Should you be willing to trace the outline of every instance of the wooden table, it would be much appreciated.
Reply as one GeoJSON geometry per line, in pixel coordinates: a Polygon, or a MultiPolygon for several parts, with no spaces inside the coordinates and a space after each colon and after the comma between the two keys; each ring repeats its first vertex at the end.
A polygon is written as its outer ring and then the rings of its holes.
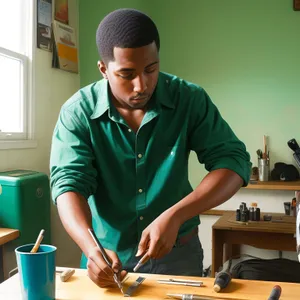
{"type": "MultiPolygon", "coordinates": [[[[248,245],[263,249],[287,251],[296,251],[296,241],[295,237],[296,227],[296,218],[291,216],[285,216],[284,214],[272,213],[272,221],[251,221],[247,223],[237,222],[235,220],[235,212],[227,212],[212,226],[212,277],[215,274],[226,260],[232,256],[239,254],[241,244],[248,245]]],[[[261,213],[261,219],[263,219],[263,215],[268,213],[261,213]]]]}
{"type": "Polygon", "coordinates": [[[19,231],[14,229],[2,228],[0,228],[0,283],[3,282],[4,278],[3,261],[3,245],[19,237],[19,231]]]}
{"type": "MultiPolygon", "coordinates": [[[[267,299],[273,287],[277,283],[273,282],[255,281],[241,280],[233,279],[229,286],[221,293],[216,293],[212,290],[214,278],[206,278],[184,277],[160,275],[142,274],[130,273],[129,278],[124,284],[125,289],[136,280],[138,276],[143,276],[147,278],[131,298],[141,299],[145,300],[152,299],[167,299],[166,293],[182,293],[195,294],[209,296],[213,296],[217,299],[230,299],[265,300],[267,299]],[[204,281],[204,287],[196,287],[178,286],[162,284],[157,284],[157,279],[163,278],[165,279],[170,278],[174,278],[195,279],[204,281]]],[[[87,276],[86,270],[76,269],[74,274],[68,282],[61,282],[58,275],[56,279],[56,300],[88,300],[125,299],[117,288],[105,289],[100,288],[93,283],[87,276]]],[[[20,300],[20,290],[18,273],[11,278],[0,284],[0,299],[20,300]]],[[[290,283],[279,283],[282,287],[282,295],[281,300],[294,299],[299,299],[300,291],[300,284],[290,283]]]]}

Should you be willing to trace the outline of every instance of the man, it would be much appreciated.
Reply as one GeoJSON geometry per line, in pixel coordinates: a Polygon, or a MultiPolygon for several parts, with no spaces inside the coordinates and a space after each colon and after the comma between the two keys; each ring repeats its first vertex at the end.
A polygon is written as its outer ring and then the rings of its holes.
{"type": "Polygon", "coordinates": [[[54,131],[51,154],[51,180],[52,194],[65,229],[83,251],[81,266],[88,268],[88,275],[96,284],[102,287],[114,284],[112,272],[119,272],[122,279],[128,271],[132,270],[140,258],[147,252],[151,259],[141,267],[140,272],[202,276],[203,251],[198,236],[199,214],[224,202],[234,195],[249,180],[251,165],[248,154],[243,143],[237,138],[202,88],[179,78],[159,71],[159,34],[153,21],[143,13],[133,9],[119,9],[107,15],[99,25],[96,36],[97,44],[101,59],[97,65],[104,79],[81,89],[64,104],[54,131]],[[190,151],[196,151],[200,163],[204,164],[209,173],[193,191],[188,179],[188,160],[190,151]],[[107,266],[87,229],[92,227],[112,260],[112,270],[107,266]]]}

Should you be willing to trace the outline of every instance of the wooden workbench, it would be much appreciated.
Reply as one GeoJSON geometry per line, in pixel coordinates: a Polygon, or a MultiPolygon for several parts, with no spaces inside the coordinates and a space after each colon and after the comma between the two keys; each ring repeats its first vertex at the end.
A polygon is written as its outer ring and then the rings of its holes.
{"type": "Polygon", "coordinates": [[[12,229],[6,228],[0,228],[0,283],[3,282],[4,278],[3,261],[3,245],[19,237],[19,230],[12,229]]]}
{"type": "MultiPolygon", "coordinates": [[[[265,300],[267,299],[274,285],[279,283],[272,282],[239,280],[232,280],[231,284],[221,293],[216,293],[212,290],[214,279],[210,278],[168,276],[164,275],[138,274],[130,273],[129,278],[124,284],[125,290],[139,276],[143,276],[147,278],[131,298],[141,299],[145,300],[152,299],[166,299],[166,293],[190,293],[207,296],[213,296],[217,299],[230,299],[265,300]],[[178,286],[162,284],[158,284],[156,280],[161,278],[185,278],[201,280],[205,283],[203,287],[196,287],[178,286]]],[[[125,299],[117,288],[103,289],[96,286],[87,276],[86,270],[76,269],[75,273],[68,282],[61,282],[57,274],[56,287],[56,300],[88,300],[125,299]]],[[[19,300],[20,295],[20,291],[18,273],[11,278],[0,284],[0,299],[19,300]]],[[[280,283],[282,290],[282,295],[281,300],[295,299],[299,299],[300,291],[300,284],[290,283],[280,283]]]]}
{"type": "MultiPolygon", "coordinates": [[[[288,251],[296,251],[296,241],[295,237],[296,227],[296,218],[277,213],[272,213],[272,221],[252,221],[245,223],[235,221],[235,212],[226,212],[212,227],[212,276],[217,272],[224,262],[233,255],[233,256],[239,254],[240,248],[239,250],[240,245],[248,245],[262,249],[288,251]],[[226,251],[229,253],[224,253],[226,251]]],[[[268,213],[261,213],[261,219],[263,219],[263,215],[268,213]]]]}

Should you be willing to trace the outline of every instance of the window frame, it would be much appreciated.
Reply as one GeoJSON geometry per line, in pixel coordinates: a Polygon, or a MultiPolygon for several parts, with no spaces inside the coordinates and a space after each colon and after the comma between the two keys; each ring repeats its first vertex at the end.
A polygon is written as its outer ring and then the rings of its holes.
{"type": "Polygon", "coordinates": [[[35,139],[34,128],[35,115],[34,106],[35,99],[34,90],[34,62],[33,58],[35,53],[36,42],[35,44],[36,20],[36,14],[37,4],[35,0],[29,0],[22,3],[23,9],[27,6],[28,12],[28,20],[26,32],[26,38],[27,42],[26,49],[26,54],[19,53],[6,48],[0,47],[0,53],[10,58],[15,59],[21,62],[21,92],[23,100],[21,105],[22,115],[22,124],[23,132],[0,132],[0,149],[30,148],[34,148],[38,145],[35,139]],[[23,4],[29,4],[29,6],[23,4]]]}

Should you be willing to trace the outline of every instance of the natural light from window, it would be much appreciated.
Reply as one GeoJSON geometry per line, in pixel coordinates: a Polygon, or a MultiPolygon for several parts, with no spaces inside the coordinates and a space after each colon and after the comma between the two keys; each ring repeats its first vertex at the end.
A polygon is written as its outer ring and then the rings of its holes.
{"type": "Polygon", "coordinates": [[[20,83],[22,82],[22,65],[19,60],[15,59],[8,58],[0,54],[0,81],[1,85],[0,118],[0,128],[1,132],[22,132],[23,130],[22,114],[21,110],[22,106],[22,87],[20,83]]]}
{"type": "Polygon", "coordinates": [[[22,9],[25,2],[28,2],[25,0],[0,0],[0,46],[11,50],[19,53],[26,54],[25,46],[22,40],[22,36],[23,26],[26,26],[26,24],[23,24],[22,9]]]}
{"type": "Polygon", "coordinates": [[[31,25],[32,11],[32,0],[0,0],[0,92],[0,140],[23,140],[28,139],[28,101],[30,89],[29,90],[30,78],[30,57],[32,45],[32,30],[31,25]]]}

